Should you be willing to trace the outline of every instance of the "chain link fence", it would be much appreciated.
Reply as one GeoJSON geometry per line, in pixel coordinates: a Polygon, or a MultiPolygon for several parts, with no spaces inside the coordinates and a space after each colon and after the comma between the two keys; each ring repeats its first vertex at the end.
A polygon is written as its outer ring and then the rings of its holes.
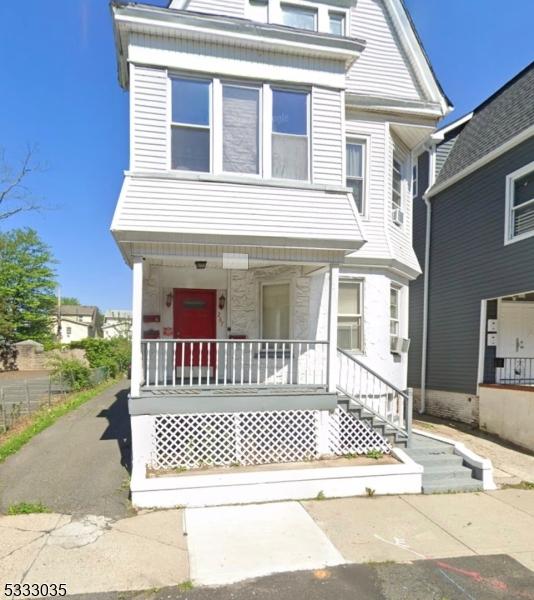
{"type": "MultiPolygon", "coordinates": [[[[66,397],[66,394],[72,391],[72,386],[68,380],[50,375],[42,377],[25,379],[3,384],[0,383],[0,433],[4,433],[11,429],[17,420],[27,416],[45,406],[51,406],[66,397]]],[[[91,370],[91,385],[95,386],[107,379],[107,371],[104,367],[91,370]]]]}

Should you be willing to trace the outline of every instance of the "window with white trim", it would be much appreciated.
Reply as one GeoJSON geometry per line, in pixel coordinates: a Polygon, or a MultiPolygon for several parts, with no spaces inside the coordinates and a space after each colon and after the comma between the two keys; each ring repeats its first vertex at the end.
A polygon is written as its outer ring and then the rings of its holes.
{"type": "Polygon", "coordinates": [[[394,155],[392,163],[392,190],[391,203],[393,211],[402,209],[402,163],[400,159],[397,155],[394,155]]]}
{"type": "Polygon", "coordinates": [[[418,196],[418,169],[417,158],[416,161],[413,165],[412,168],[412,197],[415,198],[418,196]]]}
{"type": "Polygon", "coordinates": [[[309,179],[309,137],[308,133],[309,125],[309,93],[305,92],[281,89],[272,89],[272,178],[303,180],[309,179]]]}
{"type": "Polygon", "coordinates": [[[366,142],[359,140],[349,140],[346,146],[346,186],[351,189],[357,209],[360,214],[364,214],[365,210],[365,177],[367,156],[366,155],[366,142]]]}
{"type": "Polygon", "coordinates": [[[171,163],[173,169],[201,172],[209,172],[211,164],[211,119],[210,112],[211,81],[194,79],[172,78],[172,111],[171,134],[171,163]]]}
{"type": "Polygon", "coordinates": [[[280,6],[282,17],[282,23],[287,26],[306,30],[317,31],[318,17],[317,9],[305,6],[290,4],[281,4],[280,6]]]}
{"type": "Polygon", "coordinates": [[[400,287],[391,284],[390,291],[390,346],[392,351],[395,349],[397,340],[400,336],[400,287]]]}
{"type": "Polygon", "coordinates": [[[275,284],[263,284],[261,289],[262,339],[288,340],[290,336],[290,283],[277,283],[275,284]]]}
{"type": "Polygon", "coordinates": [[[343,349],[356,352],[363,352],[363,282],[355,279],[340,279],[339,283],[338,312],[337,324],[338,332],[338,346],[343,349]]]}
{"type": "Polygon", "coordinates": [[[506,196],[507,210],[507,241],[514,241],[529,237],[534,235],[534,162],[533,162],[507,176],[506,196]]]}
{"type": "Polygon", "coordinates": [[[344,13],[329,11],[329,29],[330,33],[335,35],[342,36],[346,35],[345,15],[344,13]]]}

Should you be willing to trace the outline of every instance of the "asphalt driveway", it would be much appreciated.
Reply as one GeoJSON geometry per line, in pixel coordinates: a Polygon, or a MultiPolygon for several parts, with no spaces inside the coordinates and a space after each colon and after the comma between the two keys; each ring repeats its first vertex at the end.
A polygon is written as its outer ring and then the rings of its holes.
{"type": "Polygon", "coordinates": [[[17,453],[0,465],[0,512],[6,512],[10,505],[21,502],[35,503],[41,502],[53,512],[74,515],[96,514],[116,519],[125,517],[128,513],[129,475],[131,450],[130,431],[127,405],[128,381],[123,381],[111,387],[97,397],[60,419],[53,425],[35,437],[17,453]]]}

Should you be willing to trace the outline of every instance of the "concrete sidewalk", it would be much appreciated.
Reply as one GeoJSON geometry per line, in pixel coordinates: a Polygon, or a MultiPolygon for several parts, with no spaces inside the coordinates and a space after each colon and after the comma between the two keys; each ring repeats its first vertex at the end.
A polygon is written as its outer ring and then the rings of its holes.
{"type": "Polygon", "coordinates": [[[65,583],[69,594],[83,594],[171,587],[192,580],[195,586],[225,584],[280,572],[329,568],[342,563],[370,564],[392,561],[400,563],[431,559],[507,555],[534,572],[534,491],[509,489],[488,493],[357,498],[212,508],[146,512],[133,517],[114,521],[105,517],[72,517],[56,514],[0,517],[0,590],[7,583],[65,583]]]}

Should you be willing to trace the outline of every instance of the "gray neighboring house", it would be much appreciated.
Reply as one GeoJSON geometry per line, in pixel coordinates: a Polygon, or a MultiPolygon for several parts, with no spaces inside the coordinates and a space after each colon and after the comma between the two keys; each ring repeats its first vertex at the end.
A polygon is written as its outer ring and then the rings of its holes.
{"type": "MultiPolygon", "coordinates": [[[[415,391],[415,396],[427,413],[479,425],[516,441],[515,433],[503,434],[487,424],[492,420],[485,412],[484,398],[498,390],[501,405],[494,406],[504,414],[504,402],[511,390],[530,391],[530,409],[534,415],[534,261],[534,62],[521,72],[471,113],[435,133],[432,144],[419,155],[414,177],[413,246],[425,274],[410,284],[410,347],[408,381],[415,391]]],[[[534,429],[534,419],[531,415],[530,438],[534,429]]]]}

